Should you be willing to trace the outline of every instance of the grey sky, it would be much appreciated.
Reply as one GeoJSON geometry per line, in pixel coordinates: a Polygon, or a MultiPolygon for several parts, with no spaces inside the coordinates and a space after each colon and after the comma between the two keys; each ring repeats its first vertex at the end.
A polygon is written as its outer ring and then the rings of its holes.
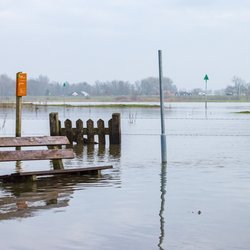
{"type": "Polygon", "coordinates": [[[196,87],[204,87],[203,78],[206,73],[211,77],[208,83],[209,88],[217,89],[222,88],[231,83],[232,76],[236,75],[250,82],[250,69],[249,65],[250,55],[250,0],[244,0],[127,0],[33,0],[0,0],[0,45],[1,51],[0,74],[5,73],[14,78],[17,71],[27,71],[30,77],[37,77],[41,74],[46,75],[52,80],[75,82],[85,81],[92,83],[96,80],[108,80],[119,79],[133,82],[145,77],[158,75],[157,54],[158,49],[163,50],[163,75],[171,78],[178,87],[188,89],[196,87]]]}

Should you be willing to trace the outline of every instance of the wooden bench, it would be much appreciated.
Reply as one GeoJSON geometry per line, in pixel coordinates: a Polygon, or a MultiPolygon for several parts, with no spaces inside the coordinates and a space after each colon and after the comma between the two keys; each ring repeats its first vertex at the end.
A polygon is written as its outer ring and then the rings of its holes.
{"type": "Polygon", "coordinates": [[[18,150],[21,147],[33,147],[40,146],[38,147],[45,146],[49,149],[35,150],[28,150],[4,151],[0,151],[0,162],[13,161],[41,160],[53,160],[70,159],[74,158],[74,154],[72,149],[61,149],[60,147],[63,145],[68,145],[69,143],[67,137],[63,136],[41,136],[37,137],[4,137],[0,138],[0,147],[16,147],[18,150]]]}
{"type": "Polygon", "coordinates": [[[0,151],[0,162],[15,161],[42,160],[53,160],[53,164],[54,170],[42,171],[26,172],[14,173],[10,175],[4,175],[0,176],[0,180],[7,181],[15,181],[31,179],[32,180],[36,179],[36,176],[49,175],[65,175],[75,174],[79,175],[84,174],[99,174],[99,170],[105,169],[112,168],[112,166],[104,166],[89,168],[85,168],[63,169],[62,159],[70,159],[74,158],[74,153],[72,149],[62,149],[62,145],[69,145],[70,143],[66,136],[41,136],[37,137],[0,137],[0,147],[14,147],[18,150],[6,151],[0,151]],[[37,147],[46,146],[48,149],[26,150],[19,150],[23,147],[37,147]]]}

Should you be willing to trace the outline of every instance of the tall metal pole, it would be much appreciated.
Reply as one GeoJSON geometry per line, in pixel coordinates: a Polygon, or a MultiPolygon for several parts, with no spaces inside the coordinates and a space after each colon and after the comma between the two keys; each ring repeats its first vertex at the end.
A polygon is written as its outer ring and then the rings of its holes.
{"type": "Polygon", "coordinates": [[[164,111],[163,91],[162,80],[162,51],[160,50],[158,50],[159,71],[159,78],[160,96],[160,101],[161,119],[161,153],[162,163],[166,163],[167,161],[167,152],[166,139],[165,128],[164,111]]]}
{"type": "Polygon", "coordinates": [[[205,109],[207,109],[207,78],[205,81],[205,109]]]}
{"type": "Polygon", "coordinates": [[[207,111],[207,82],[209,79],[208,75],[206,74],[204,78],[205,82],[205,108],[207,111]]]}

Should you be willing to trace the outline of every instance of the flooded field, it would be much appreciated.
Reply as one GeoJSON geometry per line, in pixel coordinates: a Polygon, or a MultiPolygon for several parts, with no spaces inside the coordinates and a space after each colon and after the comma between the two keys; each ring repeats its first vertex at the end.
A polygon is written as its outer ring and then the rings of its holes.
{"type": "MultiPolygon", "coordinates": [[[[160,108],[118,108],[54,107],[34,106],[23,111],[22,136],[49,135],[49,112],[58,112],[61,122],[68,118],[75,122],[79,118],[84,120],[93,119],[95,123],[100,118],[104,120],[106,125],[114,112],[120,112],[122,120],[122,146],[91,147],[87,146],[81,147],[74,146],[76,157],[72,160],[64,160],[65,168],[104,165],[112,164],[114,169],[102,171],[102,177],[86,177],[43,179],[30,184],[0,184],[0,241],[1,249],[25,250],[60,249],[70,250],[83,249],[130,249],[209,250],[250,250],[250,155],[250,115],[235,113],[239,111],[250,110],[250,103],[209,103],[207,113],[204,109],[204,103],[173,103],[165,105],[168,157],[167,166],[161,166],[160,143],[160,108]]],[[[7,174],[17,171],[44,170],[51,168],[50,161],[30,162],[14,163],[0,163],[0,175],[7,174]]],[[[0,136],[15,136],[15,110],[7,109],[0,109],[0,136]]]]}

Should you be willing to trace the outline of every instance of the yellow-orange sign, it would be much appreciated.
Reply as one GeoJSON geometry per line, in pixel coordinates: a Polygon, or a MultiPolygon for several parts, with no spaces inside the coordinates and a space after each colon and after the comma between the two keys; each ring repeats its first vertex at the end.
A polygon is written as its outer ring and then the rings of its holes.
{"type": "Polygon", "coordinates": [[[18,72],[17,74],[16,81],[16,96],[26,96],[27,92],[27,73],[22,72],[18,72]]]}

